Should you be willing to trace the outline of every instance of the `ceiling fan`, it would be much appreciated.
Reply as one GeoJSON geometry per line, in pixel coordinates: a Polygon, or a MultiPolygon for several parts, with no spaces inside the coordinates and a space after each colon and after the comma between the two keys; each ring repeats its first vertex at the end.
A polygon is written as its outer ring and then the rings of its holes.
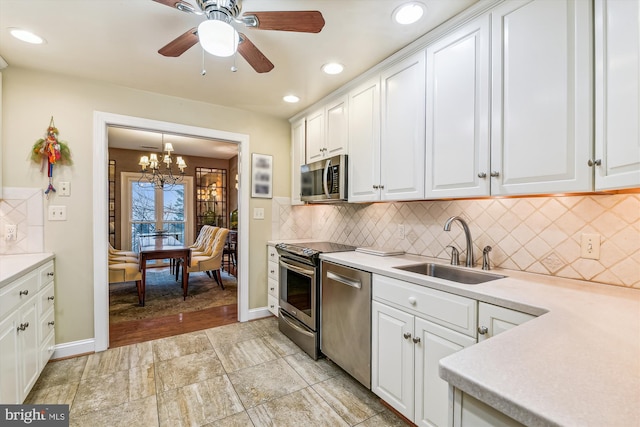
{"type": "Polygon", "coordinates": [[[252,43],[246,35],[235,30],[231,23],[241,24],[252,29],[316,33],[320,32],[326,23],[320,11],[279,11],[249,12],[241,14],[241,0],[196,0],[198,8],[182,0],[152,0],[184,12],[205,16],[207,18],[200,25],[189,30],[158,50],[161,55],[171,57],[177,57],[181,55],[199,41],[205,50],[217,56],[232,56],[236,51],[259,73],[265,73],[271,71],[274,67],[273,63],[252,43]]]}

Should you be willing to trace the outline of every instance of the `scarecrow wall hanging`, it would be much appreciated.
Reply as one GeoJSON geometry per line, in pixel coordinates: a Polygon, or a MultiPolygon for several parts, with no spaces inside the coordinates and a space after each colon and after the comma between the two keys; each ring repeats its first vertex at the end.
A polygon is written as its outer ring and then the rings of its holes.
{"type": "Polygon", "coordinates": [[[31,156],[31,160],[36,163],[41,165],[41,172],[47,167],[47,174],[49,179],[49,183],[45,193],[48,197],[50,192],[56,192],[53,182],[53,169],[55,164],[68,165],[72,164],[70,149],[66,143],[58,140],[58,130],[55,126],[54,121],[52,116],[46,133],[46,137],[37,140],[32,149],[31,156]]]}

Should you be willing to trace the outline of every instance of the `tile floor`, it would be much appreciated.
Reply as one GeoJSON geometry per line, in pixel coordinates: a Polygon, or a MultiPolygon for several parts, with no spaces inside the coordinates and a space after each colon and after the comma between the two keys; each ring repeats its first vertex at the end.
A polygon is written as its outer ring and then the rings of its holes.
{"type": "Polygon", "coordinates": [[[278,331],[276,318],[268,318],[251,322],[234,324],[107,350],[101,353],[48,363],[25,403],[70,404],[70,426],[212,426],[377,426],[407,426],[402,421],[382,405],[377,397],[328,360],[314,361],[278,331]]]}

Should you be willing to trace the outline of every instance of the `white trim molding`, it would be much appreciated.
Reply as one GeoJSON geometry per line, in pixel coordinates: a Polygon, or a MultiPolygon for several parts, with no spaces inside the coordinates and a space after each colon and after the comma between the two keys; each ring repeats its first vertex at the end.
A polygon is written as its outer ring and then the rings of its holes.
{"type": "Polygon", "coordinates": [[[88,353],[93,353],[95,350],[95,339],[87,339],[61,344],[57,344],[51,358],[52,360],[70,357],[88,353]]]}
{"type": "Polygon", "coordinates": [[[238,229],[240,253],[238,259],[238,315],[241,322],[250,320],[248,288],[249,284],[248,264],[249,246],[249,204],[250,172],[250,140],[249,135],[192,126],[104,112],[94,111],[93,160],[93,224],[94,308],[94,322],[95,352],[107,350],[109,342],[108,278],[107,254],[108,232],[107,192],[108,148],[107,126],[120,126],[222,140],[239,145],[238,154],[239,167],[238,204],[239,218],[238,229]]]}

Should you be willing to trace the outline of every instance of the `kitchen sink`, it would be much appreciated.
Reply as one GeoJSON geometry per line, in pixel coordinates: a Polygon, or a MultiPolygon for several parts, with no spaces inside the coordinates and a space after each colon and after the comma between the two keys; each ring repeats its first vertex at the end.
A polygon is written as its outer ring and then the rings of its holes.
{"type": "Polygon", "coordinates": [[[460,268],[445,265],[430,263],[420,263],[422,264],[417,264],[395,267],[397,269],[429,276],[464,284],[477,284],[499,279],[506,277],[507,276],[482,272],[472,271],[460,268]]]}

